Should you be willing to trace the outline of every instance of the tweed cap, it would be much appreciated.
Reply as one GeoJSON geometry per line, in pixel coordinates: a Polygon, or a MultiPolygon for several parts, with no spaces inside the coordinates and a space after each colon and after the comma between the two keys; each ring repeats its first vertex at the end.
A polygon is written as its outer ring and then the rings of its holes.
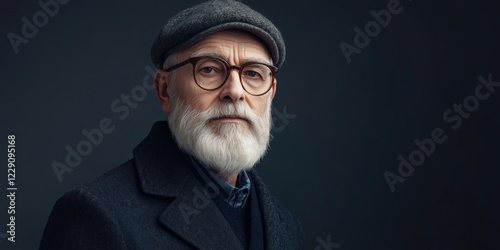
{"type": "Polygon", "coordinates": [[[243,30],[259,37],[266,45],[272,57],[275,66],[279,67],[284,63],[286,53],[284,41],[279,31],[272,22],[262,15],[241,2],[233,0],[213,0],[205,2],[184,10],[180,12],[167,21],[159,33],[153,44],[151,51],[151,57],[153,62],[156,67],[161,68],[166,58],[170,55],[174,53],[188,48],[205,37],[218,31],[230,29],[236,29],[243,30]]]}

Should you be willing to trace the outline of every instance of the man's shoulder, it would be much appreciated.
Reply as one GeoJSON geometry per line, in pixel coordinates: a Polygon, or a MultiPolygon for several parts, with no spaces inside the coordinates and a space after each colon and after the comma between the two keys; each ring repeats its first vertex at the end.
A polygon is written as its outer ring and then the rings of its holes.
{"type": "Polygon", "coordinates": [[[87,218],[87,222],[101,220],[104,218],[111,220],[122,228],[130,226],[130,218],[134,216],[137,218],[148,218],[150,212],[156,213],[160,213],[171,200],[163,197],[148,194],[142,190],[139,178],[134,160],[132,159],[109,171],[92,181],[69,191],[59,198],[54,207],[51,215],[57,222],[59,217],[67,221],[78,217],[87,218]],[[148,207],[147,211],[142,208],[148,207]]]}
{"type": "Polygon", "coordinates": [[[79,190],[85,190],[94,193],[104,194],[109,193],[115,193],[118,191],[125,189],[129,191],[133,188],[137,189],[138,182],[139,182],[135,165],[134,161],[135,160],[131,159],[112,169],[98,177],[92,181],[81,186],[76,189],[79,190]]]}
{"type": "Polygon", "coordinates": [[[108,204],[117,204],[132,196],[137,196],[139,192],[139,183],[133,160],[128,160],[128,161],[110,170],[92,181],[82,185],[66,193],[59,199],[58,203],[71,203],[77,201],[85,201],[105,206],[108,204]]]}
{"type": "Polygon", "coordinates": [[[93,181],[71,190],[58,199],[54,206],[47,222],[39,249],[126,249],[125,245],[128,239],[125,234],[139,235],[152,225],[143,222],[149,221],[151,214],[159,214],[165,205],[165,201],[145,195],[141,190],[133,159],[107,172],[93,181]],[[148,204],[148,210],[142,209],[148,204]]]}

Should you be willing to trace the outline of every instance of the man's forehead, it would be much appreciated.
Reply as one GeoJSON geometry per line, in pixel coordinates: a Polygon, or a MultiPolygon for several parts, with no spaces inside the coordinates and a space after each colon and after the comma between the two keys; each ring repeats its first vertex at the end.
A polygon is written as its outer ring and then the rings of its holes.
{"type": "Polygon", "coordinates": [[[191,57],[200,56],[207,56],[220,57],[227,60],[234,53],[238,53],[238,56],[244,56],[246,60],[252,59],[266,63],[272,64],[271,56],[265,44],[260,39],[249,33],[243,31],[232,30],[228,31],[221,31],[208,36],[204,38],[186,50],[187,54],[191,57]]]}

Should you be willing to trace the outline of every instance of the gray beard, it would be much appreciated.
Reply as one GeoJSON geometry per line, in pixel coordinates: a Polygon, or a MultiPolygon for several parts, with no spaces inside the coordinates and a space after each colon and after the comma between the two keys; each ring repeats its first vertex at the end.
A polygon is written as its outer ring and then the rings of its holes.
{"type": "Polygon", "coordinates": [[[235,103],[223,103],[217,107],[208,109],[201,112],[194,110],[191,106],[174,96],[172,103],[172,111],[167,118],[168,123],[176,141],[179,147],[196,158],[207,167],[222,175],[228,175],[251,169],[265,154],[268,148],[271,135],[270,134],[272,125],[271,110],[271,100],[263,115],[259,116],[245,103],[241,102],[235,103]],[[209,125],[210,120],[218,117],[235,115],[246,118],[250,123],[248,128],[241,124],[237,123],[219,123],[215,125],[209,125]]]}

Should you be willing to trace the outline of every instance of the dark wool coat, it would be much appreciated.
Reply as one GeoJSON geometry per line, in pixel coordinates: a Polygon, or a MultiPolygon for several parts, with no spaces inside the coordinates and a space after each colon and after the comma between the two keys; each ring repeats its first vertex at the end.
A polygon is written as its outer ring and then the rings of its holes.
{"type": "MultiPolygon", "coordinates": [[[[57,201],[48,220],[39,249],[216,249],[243,249],[237,237],[213,201],[203,192],[204,188],[194,173],[188,162],[182,154],[169,131],[167,123],[163,121],[155,124],[150,133],[134,150],[134,158],[105,174],[94,181],[67,193],[57,201]]],[[[291,215],[270,193],[253,169],[250,176],[255,187],[260,205],[264,231],[264,244],[267,249],[301,249],[303,241],[301,229],[296,220],[291,215]]]]}

